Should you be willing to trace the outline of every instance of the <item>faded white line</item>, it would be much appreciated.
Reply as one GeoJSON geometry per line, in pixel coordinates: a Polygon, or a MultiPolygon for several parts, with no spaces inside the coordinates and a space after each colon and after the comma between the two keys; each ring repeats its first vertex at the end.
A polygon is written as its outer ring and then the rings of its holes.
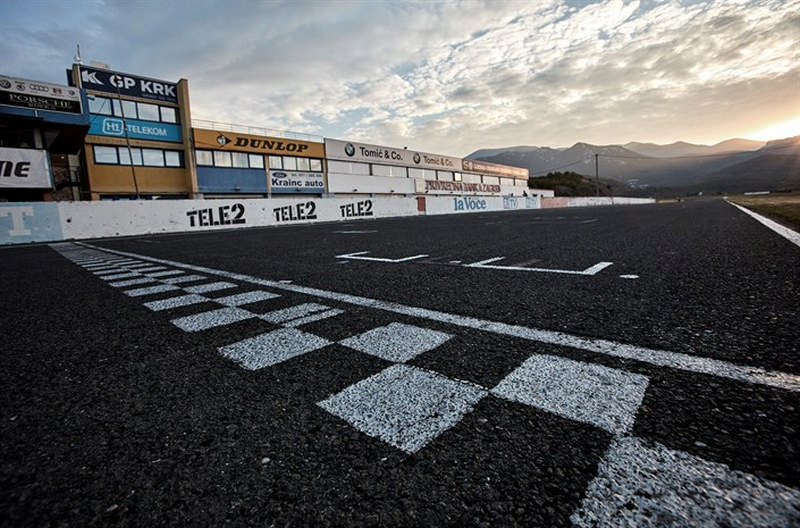
{"type": "Polygon", "coordinates": [[[753,218],[781,236],[785,238],[794,244],[800,247],[800,233],[799,233],[776,222],[737,204],[726,200],[727,202],[753,218]]]}
{"type": "Polygon", "coordinates": [[[601,339],[586,338],[561,332],[531,328],[452,314],[385,301],[258,278],[246,275],[113,250],[104,249],[84,243],[76,242],[80,246],[119,255],[140,258],[167,265],[235,280],[336,301],[439,322],[540,342],[581,349],[610,356],[635,360],[663,367],[718,376],[750,383],[772,386],[800,393],[800,375],[768,370],[757,367],[736,365],[730,362],[669,351],[652,349],[601,339]]]}

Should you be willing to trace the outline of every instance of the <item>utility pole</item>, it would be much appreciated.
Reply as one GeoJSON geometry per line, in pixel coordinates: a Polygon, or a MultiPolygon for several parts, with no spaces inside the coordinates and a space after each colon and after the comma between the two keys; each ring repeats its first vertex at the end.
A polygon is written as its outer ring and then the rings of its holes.
{"type": "Polygon", "coordinates": [[[595,167],[596,189],[596,196],[600,196],[599,172],[598,169],[598,158],[599,154],[596,153],[594,154],[595,158],[595,167]]]}

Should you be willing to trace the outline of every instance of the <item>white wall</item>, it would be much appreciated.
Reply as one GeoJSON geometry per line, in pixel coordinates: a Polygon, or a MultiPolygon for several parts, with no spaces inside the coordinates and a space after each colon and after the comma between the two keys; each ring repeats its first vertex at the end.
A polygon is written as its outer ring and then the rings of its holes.
{"type": "Polygon", "coordinates": [[[0,204],[0,245],[175,232],[185,232],[377,218],[428,214],[432,215],[529,209],[544,207],[571,207],[593,205],[622,205],[653,203],[653,199],[621,198],[551,198],[508,196],[436,196],[427,195],[406,197],[296,198],[193,200],[118,201],[114,202],[49,202],[0,204]],[[425,211],[418,212],[418,198],[425,201],[425,211]]]}

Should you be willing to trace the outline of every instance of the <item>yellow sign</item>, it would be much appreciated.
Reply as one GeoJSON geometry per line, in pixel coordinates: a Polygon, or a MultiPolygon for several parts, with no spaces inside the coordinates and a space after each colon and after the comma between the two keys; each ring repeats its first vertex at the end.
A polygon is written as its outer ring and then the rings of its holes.
{"type": "Polygon", "coordinates": [[[195,147],[199,149],[208,149],[279,155],[285,155],[314,158],[324,158],[324,144],[285,138],[279,138],[242,134],[234,132],[220,132],[212,130],[198,129],[194,128],[193,131],[195,147]]]}

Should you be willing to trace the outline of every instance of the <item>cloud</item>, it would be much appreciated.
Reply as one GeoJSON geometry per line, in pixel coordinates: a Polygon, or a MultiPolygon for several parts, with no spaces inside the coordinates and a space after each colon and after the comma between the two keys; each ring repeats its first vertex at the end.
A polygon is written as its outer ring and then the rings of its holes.
{"type": "Polygon", "coordinates": [[[735,1],[715,0],[704,2],[601,0],[596,2],[522,1],[386,2],[308,0],[251,2],[245,0],[176,2],[101,0],[79,6],[38,2],[13,5],[1,27],[6,37],[0,45],[6,74],[60,82],[74,52],[74,43],[80,41],[85,59],[100,58],[119,70],[166,79],[189,78],[193,116],[223,122],[283,129],[458,155],[486,147],[520,144],[566,145],[579,141],[606,143],[633,140],[668,142],[680,139],[712,142],[768,124],[763,119],[800,116],[800,0],[735,1]]]}

